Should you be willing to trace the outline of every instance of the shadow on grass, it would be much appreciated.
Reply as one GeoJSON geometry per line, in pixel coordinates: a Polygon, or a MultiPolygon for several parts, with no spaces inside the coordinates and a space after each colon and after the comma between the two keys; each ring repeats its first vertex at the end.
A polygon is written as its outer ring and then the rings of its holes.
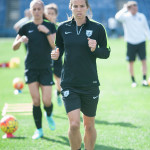
{"type": "Polygon", "coordinates": [[[58,115],[52,115],[56,118],[62,119],[65,120],[63,119],[68,120],[67,115],[65,116],[67,117],[63,117],[58,115]]]}
{"type": "Polygon", "coordinates": [[[14,138],[8,138],[12,140],[15,139],[26,139],[28,137],[12,137],[14,138]]]}
{"type": "Polygon", "coordinates": [[[63,141],[59,140],[52,139],[44,136],[44,137],[41,138],[41,139],[53,142],[58,143],[60,144],[69,146],[70,145],[69,142],[68,138],[63,136],[57,136],[60,137],[62,140],[63,138],[63,141]]]}
{"type": "MultiPolygon", "coordinates": [[[[139,127],[134,125],[130,123],[122,122],[111,122],[99,120],[95,120],[95,124],[108,125],[113,125],[125,127],[132,128],[139,128],[139,127]]],[[[82,116],[81,118],[80,116],[80,121],[83,122],[82,116]]]]}
{"type": "MultiPolygon", "coordinates": [[[[53,142],[68,146],[70,147],[70,146],[69,142],[68,137],[63,136],[59,136],[57,137],[61,138],[61,140],[57,140],[51,139],[47,137],[43,137],[42,139],[53,142]]],[[[94,150],[134,150],[132,149],[126,149],[120,148],[122,149],[113,147],[109,146],[106,146],[97,144],[96,143],[95,148],[94,150]]],[[[82,150],[84,148],[84,144],[82,142],[81,148],[82,146],[82,150]]]]}
{"type": "Polygon", "coordinates": [[[132,149],[126,149],[120,148],[122,149],[118,148],[117,148],[109,146],[100,145],[96,144],[95,146],[95,150],[134,150],[132,149]]]}
{"type": "MultiPolygon", "coordinates": [[[[99,120],[95,120],[95,124],[108,125],[113,125],[125,127],[132,128],[139,128],[139,127],[127,122],[111,122],[99,120]]],[[[66,117],[62,117],[57,115],[54,115],[54,117],[59,118],[65,120],[63,119],[68,120],[67,117],[66,115],[66,117]]],[[[80,116],[80,121],[83,122],[83,118],[81,117],[80,116]]]]}
{"type": "Polygon", "coordinates": [[[105,121],[95,120],[95,123],[98,124],[110,125],[114,125],[119,126],[131,128],[140,128],[130,123],[120,122],[114,122],[116,123],[105,121]]]}

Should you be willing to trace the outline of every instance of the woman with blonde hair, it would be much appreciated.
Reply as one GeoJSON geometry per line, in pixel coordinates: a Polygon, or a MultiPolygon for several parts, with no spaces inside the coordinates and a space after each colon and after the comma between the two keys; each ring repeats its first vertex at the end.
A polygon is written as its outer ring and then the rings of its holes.
{"type": "Polygon", "coordinates": [[[20,29],[13,44],[13,49],[16,50],[20,48],[21,43],[27,43],[27,54],[25,62],[25,80],[28,85],[30,93],[32,98],[33,106],[33,116],[35,124],[37,129],[32,137],[32,139],[38,139],[42,137],[43,137],[42,120],[42,113],[40,105],[40,92],[39,90],[41,87],[42,99],[44,106],[46,118],[48,122],[49,127],[51,130],[55,130],[55,123],[52,116],[53,106],[52,101],[51,103],[52,91],[52,85],[54,84],[52,76],[52,69],[50,65],[51,63],[50,53],[52,49],[56,49],[55,48],[54,40],[56,31],[54,24],[51,23],[45,20],[43,20],[44,10],[44,5],[43,1],[39,0],[33,0],[30,4],[30,10],[32,14],[34,20],[26,24],[22,27],[20,29]]]}

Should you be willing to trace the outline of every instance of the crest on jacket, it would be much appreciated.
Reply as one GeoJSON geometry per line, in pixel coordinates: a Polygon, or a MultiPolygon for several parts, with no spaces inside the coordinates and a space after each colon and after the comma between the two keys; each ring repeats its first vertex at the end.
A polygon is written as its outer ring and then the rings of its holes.
{"type": "Polygon", "coordinates": [[[86,30],[86,33],[87,37],[91,37],[93,33],[93,31],[91,30],[86,30]]]}

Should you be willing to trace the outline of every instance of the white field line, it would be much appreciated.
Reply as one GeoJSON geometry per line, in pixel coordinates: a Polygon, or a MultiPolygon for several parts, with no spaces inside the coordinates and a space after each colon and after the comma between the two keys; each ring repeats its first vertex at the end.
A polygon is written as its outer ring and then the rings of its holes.
{"type": "Polygon", "coordinates": [[[6,102],[2,111],[2,115],[3,117],[6,113],[7,107],[8,109],[8,104],[6,102]]]}
{"type": "Polygon", "coordinates": [[[2,113],[2,116],[6,115],[6,113],[12,113],[10,112],[15,113],[17,113],[21,115],[24,115],[22,114],[26,115],[24,114],[29,115],[33,114],[28,112],[32,112],[32,103],[27,103],[13,104],[7,104],[7,102],[4,106],[2,113]],[[25,113],[26,112],[28,113],[25,113]]]}

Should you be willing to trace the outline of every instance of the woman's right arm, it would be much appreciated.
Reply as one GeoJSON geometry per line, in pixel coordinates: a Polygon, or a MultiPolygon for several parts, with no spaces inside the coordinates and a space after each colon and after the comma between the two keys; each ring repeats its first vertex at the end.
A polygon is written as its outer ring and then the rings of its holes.
{"type": "Polygon", "coordinates": [[[19,34],[17,35],[12,47],[14,51],[15,50],[18,50],[19,49],[22,42],[27,43],[28,42],[28,38],[25,36],[20,36],[19,34]]]}

